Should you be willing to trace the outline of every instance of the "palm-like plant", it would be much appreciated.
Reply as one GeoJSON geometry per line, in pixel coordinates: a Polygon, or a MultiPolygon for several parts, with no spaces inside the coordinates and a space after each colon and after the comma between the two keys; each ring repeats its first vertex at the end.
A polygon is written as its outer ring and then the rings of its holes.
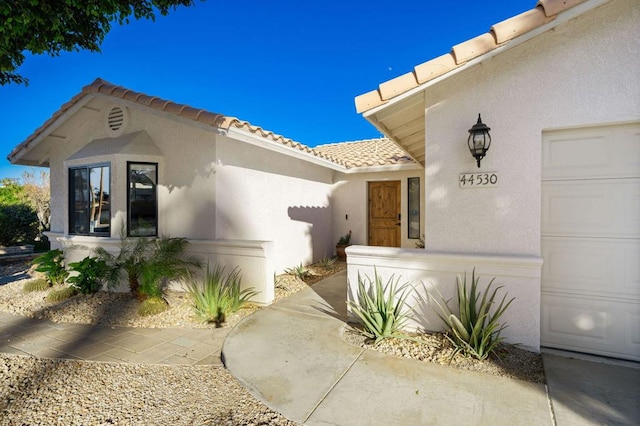
{"type": "Polygon", "coordinates": [[[109,266],[109,271],[105,278],[111,285],[115,285],[123,281],[123,272],[129,285],[132,296],[138,298],[153,295],[161,295],[164,291],[164,287],[169,280],[177,279],[186,277],[191,269],[200,267],[202,263],[185,252],[188,241],[184,238],[170,238],[126,237],[121,240],[120,250],[116,256],[101,247],[93,250],[97,257],[106,261],[109,266]]]}

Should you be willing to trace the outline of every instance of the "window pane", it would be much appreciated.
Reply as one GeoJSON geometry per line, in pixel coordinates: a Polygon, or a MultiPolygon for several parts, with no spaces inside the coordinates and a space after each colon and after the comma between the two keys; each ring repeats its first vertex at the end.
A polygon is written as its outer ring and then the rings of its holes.
{"type": "Polygon", "coordinates": [[[157,164],[128,163],[129,218],[128,223],[129,236],[157,236],[157,164]]]}
{"type": "Polygon", "coordinates": [[[70,170],[70,210],[69,214],[70,224],[70,234],[88,234],[89,212],[88,208],[89,204],[89,197],[87,173],[87,168],[75,169],[70,170]]]}
{"type": "Polygon", "coordinates": [[[420,239],[420,179],[417,177],[413,178],[408,178],[408,238],[415,239],[420,239]]]}
{"type": "Polygon", "coordinates": [[[90,181],[91,193],[89,233],[110,234],[110,220],[111,216],[110,207],[110,174],[108,166],[90,167],[90,181]]]}
{"type": "Polygon", "coordinates": [[[110,170],[109,165],[102,166],[85,167],[70,169],[69,192],[69,234],[98,235],[110,236],[110,170]]]}

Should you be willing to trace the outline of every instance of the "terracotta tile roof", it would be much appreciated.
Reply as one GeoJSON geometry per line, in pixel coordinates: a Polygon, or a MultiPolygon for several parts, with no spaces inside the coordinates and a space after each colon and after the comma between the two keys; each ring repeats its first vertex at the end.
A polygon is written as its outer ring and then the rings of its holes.
{"type": "Polygon", "coordinates": [[[405,151],[392,141],[386,138],[363,140],[315,146],[314,150],[332,161],[336,162],[343,165],[347,168],[365,167],[406,164],[417,164],[405,151]]]}
{"type": "Polygon", "coordinates": [[[414,67],[413,71],[383,83],[375,90],[356,97],[355,102],[357,112],[362,113],[384,104],[389,100],[453,70],[473,59],[499,47],[517,37],[540,27],[556,18],[558,14],[588,0],[538,0],[535,8],[496,24],[492,26],[489,32],[461,43],[453,47],[451,52],[414,67]]]}
{"type": "Polygon", "coordinates": [[[121,86],[117,86],[99,78],[90,84],[82,88],[82,90],[59,108],[55,113],[9,154],[8,159],[10,160],[21,150],[28,147],[30,143],[46,131],[55,121],[69,110],[87,95],[96,94],[106,95],[128,101],[154,109],[212,126],[228,130],[231,127],[245,130],[275,142],[313,155],[322,157],[307,146],[236,118],[199,109],[130,90],[121,86]]]}
{"type": "Polygon", "coordinates": [[[29,147],[32,142],[44,133],[55,121],[72,108],[87,95],[100,94],[117,98],[218,128],[227,130],[232,127],[249,132],[273,142],[307,154],[311,156],[321,158],[346,168],[403,164],[414,162],[405,151],[387,139],[374,139],[362,141],[323,145],[315,149],[239,119],[188,106],[130,90],[98,78],[64,104],[46,121],[8,155],[10,161],[22,150],[29,147]]]}

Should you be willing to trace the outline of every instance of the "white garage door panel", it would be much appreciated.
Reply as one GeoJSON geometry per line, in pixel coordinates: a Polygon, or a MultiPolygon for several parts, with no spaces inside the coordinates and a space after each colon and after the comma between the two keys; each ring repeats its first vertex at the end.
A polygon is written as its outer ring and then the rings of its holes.
{"type": "Polygon", "coordinates": [[[638,304],[587,298],[577,298],[572,295],[556,295],[542,294],[542,316],[541,320],[542,334],[542,345],[580,351],[587,349],[589,352],[607,356],[622,357],[640,361],[640,339],[638,335],[638,323],[633,321],[640,319],[640,309],[638,304]]]}
{"type": "Polygon", "coordinates": [[[640,361],[640,123],[546,132],[543,137],[541,252],[543,257],[542,279],[541,345],[640,361]]]}
{"type": "Polygon", "coordinates": [[[568,238],[548,237],[542,239],[542,254],[544,261],[542,269],[542,290],[549,292],[565,292],[570,291],[575,293],[585,295],[626,298],[631,297],[640,300],[640,244],[634,240],[626,240],[587,238],[568,238]]]}
{"type": "Polygon", "coordinates": [[[640,238],[640,179],[625,178],[619,179],[544,182],[542,186],[542,217],[544,235],[621,237],[628,238],[633,237],[640,238]]]}
{"type": "Polygon", "coordinates": [[[584,178],[596,178],[637,176],[637,172],[640,167],[640,125],[636,124],[586,129],[574,129],[554,132],[545,135],[543,147],[543,179],[584,178]]]}

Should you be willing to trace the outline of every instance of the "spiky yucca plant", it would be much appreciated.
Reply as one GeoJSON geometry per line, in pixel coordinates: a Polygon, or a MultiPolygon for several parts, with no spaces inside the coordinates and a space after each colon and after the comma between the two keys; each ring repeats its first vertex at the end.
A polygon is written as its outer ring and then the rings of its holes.
{"type": "Polygon", "coordinates": [[[347,301],[351,310],[359,319],[363,327],[362,334],[367,337],[375,340],[374,345],[387,338],[399,338],[406,337],[400,332],[408,319],[404,309],[405,302],[409,292],[408,282],[399,286],[400,279],[395,279],[392,274],[385,286],[374,268],[374,277],[373,281],[366,275],[364,279],[358,274],[358,288],[356,300],[347,301]]]}
{"type": "Polygon", "coordinates": [[[304,281],[304,279],[310,276],[311,274],[309,270],[300,263],[300,264],[291,268],[289,268],[285,269],[285,273],[296,277],[304,281]]]}
{"type": "Polygon", "coordinates": [[[230,274],[225,274],[225,267],[218,265],[211,268],[208,264],[202,282],[192,279],[187,282],[187,290],[193,301],[195,314],[204,322],[213,323],[218,325],[222,324],[226,319],[227,314],[238,311],[246,302],[259,293],[253,289],[253,287],[241,290],[241,277],[239,268],[233,269],[230,274]]]}
{"type": "Polygon", "coordinates": [[[336,258],[335,258],[324,256],[323,258],[319,260],[318,264],[323,268],[326,269],[331,269],[335,266],[336,260],[336,258]]]}
{"type": "Polygon", "coordinates": [[[484,293],[478,290],[479,277],[475,277],[475,268],[472,273],[471,287],[467,288],[467,276],[457,276],[458,316],[453,313],[439,291],[437,297],[429,296],[437,308],[436,312],[445,324],[448,331],[448,336],[457,349],[452,356],[459,352],[463,353],[481,360],[485,359],[501,345],[504,339],[500,334],[507,326],[498,322],[500,318],[515,298],[506,301],[506,293],[492,313],[491,309],[495,303],[497,292],[504,286],[497,286],[491,291],[495,278],[491,279],[484,293]]]}

